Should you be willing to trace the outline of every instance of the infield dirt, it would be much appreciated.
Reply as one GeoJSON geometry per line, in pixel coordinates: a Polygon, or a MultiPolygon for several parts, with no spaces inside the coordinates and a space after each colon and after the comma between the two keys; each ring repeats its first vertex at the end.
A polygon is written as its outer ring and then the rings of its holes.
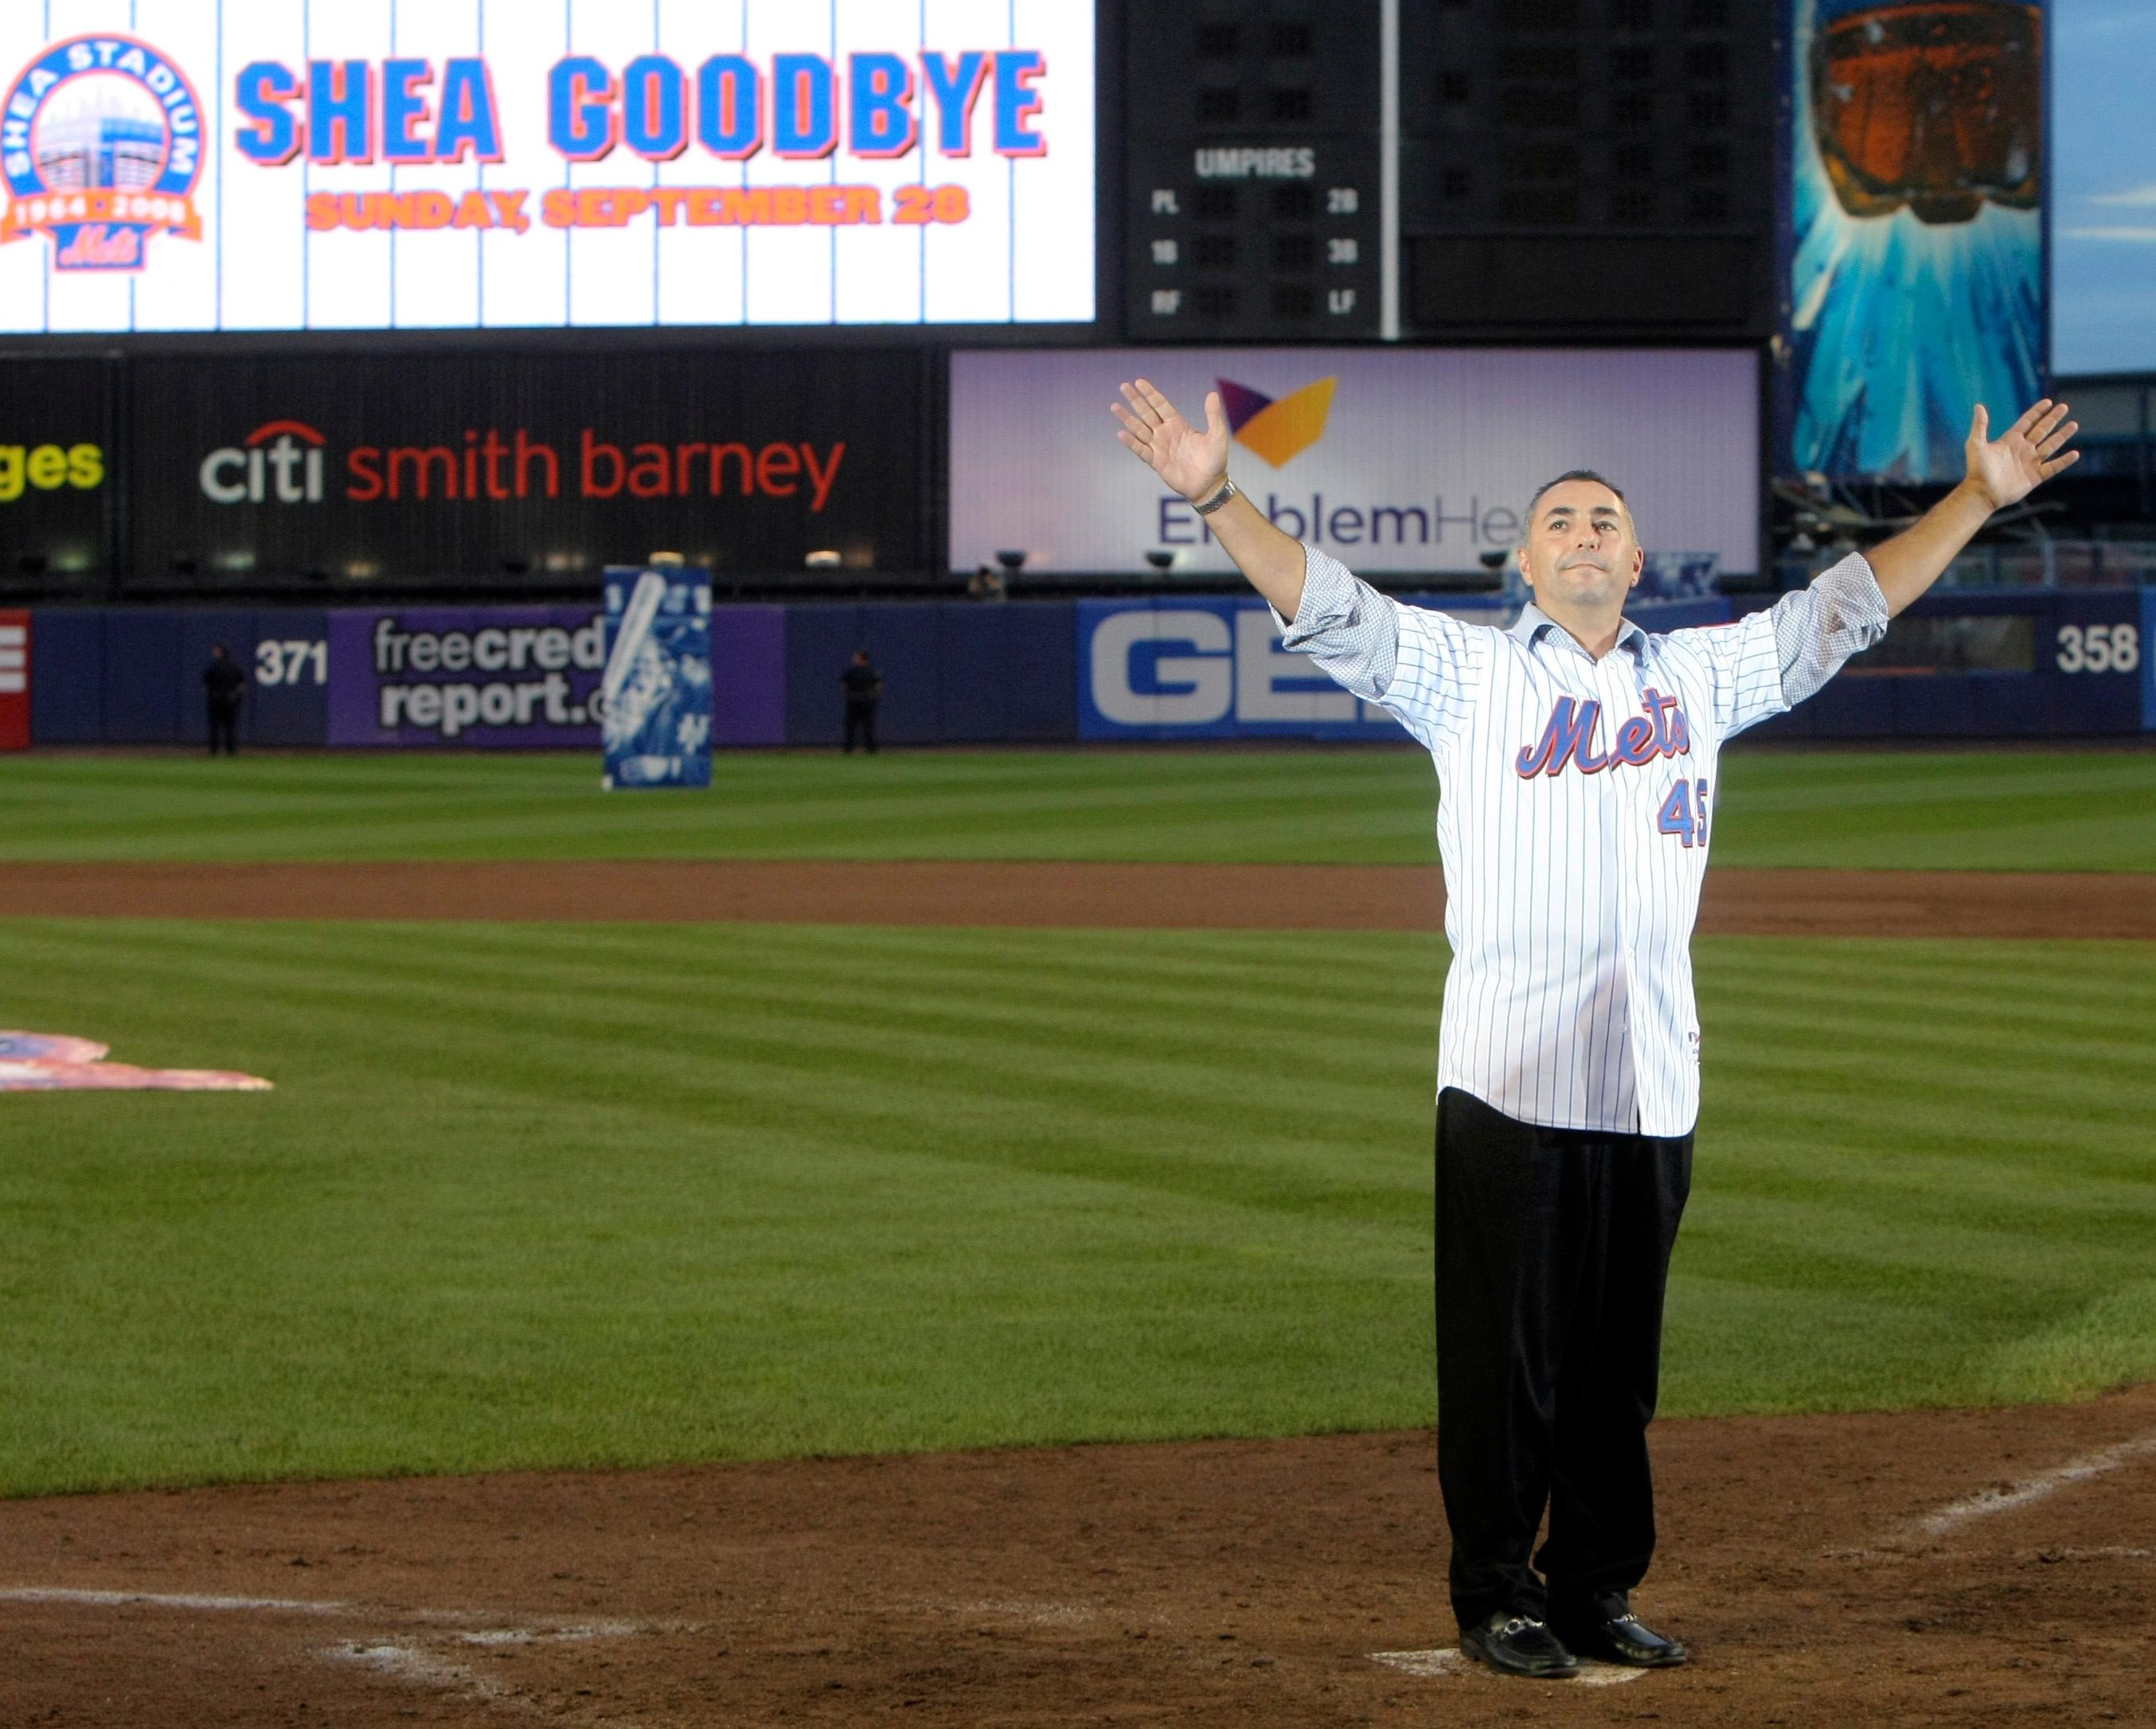
{"type": "MultiPolygon", "coordinates": [[[[1430,1434],[1362,1435],[57,1497],[0,1503],[0,1725],[272,1726],[551,1721],[572,1726],[905,1722],[940,1725],[1876,1724],[2156,1723],[2156,1387],[2071,1407],[1668,1422],[1655,1431],[1663,1545],[1639,1607],[1698,1653],[1686,1670],[1537,1684],[1501,1679],[1438,1653],[1455,1645],[1430,1434]],[[1378,1653],[1423,1653],[1421,1675],[1378,1660],[1378,1653]]],[[[757,919],[898,923],[1435,928],[1443,902],[1435,871],[1338,867],[689,864],[501,865],[0,866],[0,916],[757,919]]],[[[2156,896],[2143,877],[1717,870],[1709,877],[1702,931],[1773,934],[2156,937],[2156,896]]]]}
{"type": "MultiPolygon", "coordinates": [[[[837,922],[905,925],[1435,930],[1443,926],[1444,884],[1435,868],[1399,866],[952,862],[718,861],[246,864],[0,864],[0,917],[100,916],[214,918],[837,922]]],[[[2156,939],[2156,877],[2126,873],[1906,872],[1721,869],[1707,875],[1697,927],[1704,934],[2156,939]]]]}
{"type": "Polygon", "coordinates": [[[1455,1666],[1416,1677],[1373,1655],[1453,1646],[1431,1437],[1425,1434],[1070,1449],[604,1473],[262,1487],[41,1500],[0,1506],[9,1662],[0,1667],[0,1722],[81,1726],[495,1724],[1360,1725],[1664,1722],[1708,1725],[2148,1723],[2156,1692],[2156,1388],[2073,1407],[1668,1423],[1656,1431],[1664,1541],[1640,1607],[1697,1651],[1681,1671],[1533,1684],[1455,1666]],[[1957,1501],[2079,1461],[2092,1473],[1926,1536],[1921,1521],[1957,1501]],[[24,1600],[21,1587],[120,1595],[24,1600]]]}

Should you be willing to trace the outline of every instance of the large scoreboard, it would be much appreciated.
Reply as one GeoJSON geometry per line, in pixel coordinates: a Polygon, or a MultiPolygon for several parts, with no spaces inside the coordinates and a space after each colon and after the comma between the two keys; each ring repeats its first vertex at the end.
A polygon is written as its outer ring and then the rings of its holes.
{"type": "Polygon", "coordinates": [[[1123,208],[1125,326],[1134,339],[1174,341],[1368,340],[1381,334],[1380,8],[1373,0],[1347,0],[1329,7],[1228,5],[1212,0],[1165,21],[1150,8],[1130,8],[1123,49],[1127,129],[1123,208]]]}
{"type": "Polygon", "coordinates": [[[0,6],[0,332],[124,332],[797,325],[1091,324],[1096,310],[1096,21],[1091,0],[52,0],[0,6]]]}

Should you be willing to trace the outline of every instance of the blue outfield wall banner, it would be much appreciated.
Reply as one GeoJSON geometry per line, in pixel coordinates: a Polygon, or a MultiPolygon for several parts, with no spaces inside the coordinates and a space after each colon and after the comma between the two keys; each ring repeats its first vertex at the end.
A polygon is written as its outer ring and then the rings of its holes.
{"type": "MultiPolygon", "coordinates": [[[[1077,606],[1078,736],[1081,740],[1293,737],[1325,741],[1403,740],[1406,732],[1385,711],[1342,690],[1303,654],[1283,649],[1268,608],[1256,598],[1161,598],[1137,602],[1081,601],[1077,606]]],[[[1729,618],[1728,603],[1717,597],[1639,606],[1627,614],[1651,632],[1724,623],[1729,618]]],[[[1498,598],[1402,595],[1403,603],[1446,613],[1467,623],[1496,627],[1509,623],[1517,609],[1498,598]]]]}
{"type": "Polygon", "coordinates": [[[1250,737],[1399,738],[1403,730],[1384,711],[1342,690],[1304,655],[1282,649],[1268,608],[1258,601],[1193,597],[1132,602],[1085,601],[1077,605],[1078,736],[1082,740],[1250,737]]]}
{"type": "Polygon", "coordinates": [[[604,788],[708,788],[711,782],[711,749],[712,718],[711,597],[709,571],[613,567],[606,570],[605,663],[598,708],[602,721],[604,788]]]}
{"type": "MultiPolygon", "coordinates": [[[[855,648],[869,647],[888,681],[885,736],[897,744],[1227,738],[1402,741],[1391,719],[1336,688],[1304,658],[1283,651],[1260,602],[1226,597],[1157,598],[1132,601],[725,607],[711,615],[713,746],[837,744],[839,672],[855,648]]],[[[603,670],[603,618],[595,608],[116,609],[35,608],[29,716],[33,746],[200,744],[206,736],[202,672],[212,644],[225,642],[250,675],[240,723],[242,745],[461,747],[550,744],[597,752],[601,730],[589,707],[603,670]],[[552,721],[555,702],[581,718],[552,721]]],[[[1786,736],[2088,736],[2156,730],[2156,588],[1936,593],[1918,602],[1879,651],[1859,658],[1816,697],[1762,730],[1786,736]]],[[[1715,598],[1640,604],[1629,615],[1653,632],[1724,622],[1729,603],[1715,598]]],[[[1408,596],[1477,623],[1509,623],[1504,605],[1408,596]]]]}

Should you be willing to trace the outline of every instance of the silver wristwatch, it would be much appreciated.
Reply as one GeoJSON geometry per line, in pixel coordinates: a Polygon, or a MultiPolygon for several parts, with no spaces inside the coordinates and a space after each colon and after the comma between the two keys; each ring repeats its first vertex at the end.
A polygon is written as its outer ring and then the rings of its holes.
{"type": "Polygon", "coordinates": [[[1209,497],[1194,505],[1195,511],[1202,516],[1209,516],[1218,510],[1230,500],[1239,495],[1239,490],[1231,480],[1224,479],[1219,489],[1209,497]]]}

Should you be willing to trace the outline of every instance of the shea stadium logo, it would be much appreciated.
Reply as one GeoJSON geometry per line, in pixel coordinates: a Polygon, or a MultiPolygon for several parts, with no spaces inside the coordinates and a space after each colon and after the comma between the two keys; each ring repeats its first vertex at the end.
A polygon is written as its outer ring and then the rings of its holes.
{"type": "Polygon", "coordinates": [[[203,228],[192,198],[203,165],[201,107],[185,75],[158,50],[126,36],[91,35],[55,44],[31,62],[17,78],[0,109],[0,170],[8,183],[8,203],[0,219],[0,244],[43,233],[53,239],[54,266],[59,271],[138,271],[144,266],[150,234],[161,231],[199,240],[203,228]]]}
{"type": "Polygon", "coordinates": [[[1337,381],[1329,376],[1276,400],[1224,377],[1216,380],[1234,439],[1276,469],[1322,439],[1337,381]]]}

